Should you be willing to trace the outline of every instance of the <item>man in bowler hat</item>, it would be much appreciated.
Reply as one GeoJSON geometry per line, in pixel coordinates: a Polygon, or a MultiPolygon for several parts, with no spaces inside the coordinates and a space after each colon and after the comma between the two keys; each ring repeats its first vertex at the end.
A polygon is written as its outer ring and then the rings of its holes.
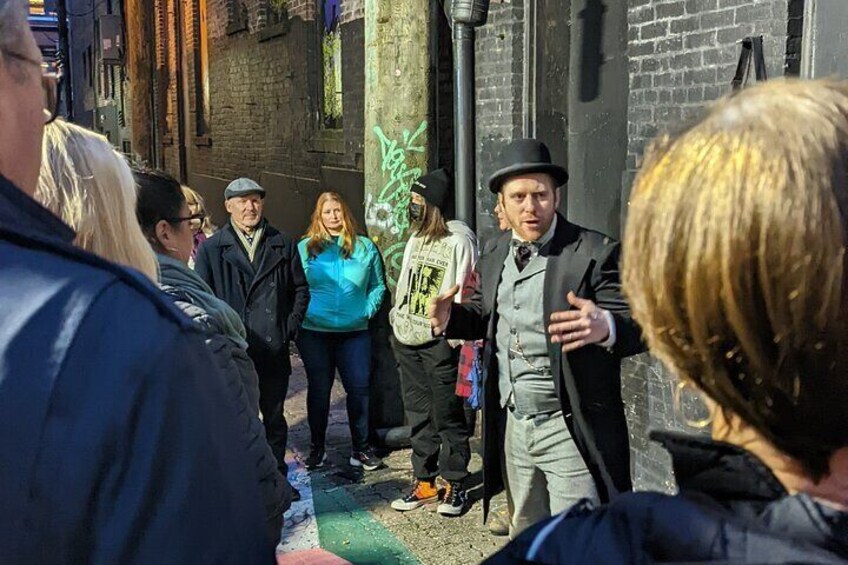
{"type": "Polygon", "coordinates": [[[484,362],[488,369],[483,388],[484,518],[491,500],[505,485],[510,513],[510,535],[514,536],[537,521],[563,511],[582,499],[604,501],[631,489],[628,436],[620,389],[620,359],[643,351],[639,330],[620,291],[618,241],[571,223],[556,211],[569,173],[562,167],[553,163],[548,148],[539,141],[523,138],[504,147],[498,169],[488,181],[511,227],[478,261],[482,284],[469,301],[462,304],[453,303],[456,287],[432,300],[429,308],[433,333],[459,339],[486,339],[484,362]]]}

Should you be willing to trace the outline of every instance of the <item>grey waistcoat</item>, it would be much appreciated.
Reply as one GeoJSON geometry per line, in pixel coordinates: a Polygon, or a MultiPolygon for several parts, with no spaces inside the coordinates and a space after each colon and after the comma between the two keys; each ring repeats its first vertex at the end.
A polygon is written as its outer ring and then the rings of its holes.
{"type": "Polygon", "coordinates": [[[561,409],[553,381],[548,354],[543,305],[543,295],[547,257],[541,253],[533,257],[523,272],[519,273],[511,251],[507,258],[498,291],[497,309],[498,319],[496,333],[499,390],[502,406],[513,405],[517,415],[521,417],[557,411],[561,409]]]}

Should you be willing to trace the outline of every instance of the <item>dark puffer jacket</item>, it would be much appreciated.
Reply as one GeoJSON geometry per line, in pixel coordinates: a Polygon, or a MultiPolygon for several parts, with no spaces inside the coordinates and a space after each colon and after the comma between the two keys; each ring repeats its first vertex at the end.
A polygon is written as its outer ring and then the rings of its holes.
{"type": "Polygon", "coordinates": [[[804,494],[789,495],[782,485],[761,461],[746,451],[730,445],[680,434],[656,433],[651,436],[661,442],[671,455],[680,494],[673,496],[652,492],[629,493],[598,509],[579,504],[564,514],[535,525],[486,562],[490,564],[536,563],[540,564],[585,563],[848,563],[848,514],[820,503],[804,494]]]}
{"type": "Polygon", "coordinates": [[[253,364],[246,351],[236,345],[225,333],[220,324],[202,308],[192,303],[189,296],[173,286],[163,285],[159,287],[173,299],[176,306],[199,326],[204,334],[207,345],[226,380],[232,400],[237,403],[241,427],[248,438],[248,444],[265,503],[268,531],[276,543],[279,539],[284,512],[291,506],[292,493],[289,483],[279,472],[277,462],[266,440],[264,427],[259,418],[259,394],[258,377],[253,364]]]}

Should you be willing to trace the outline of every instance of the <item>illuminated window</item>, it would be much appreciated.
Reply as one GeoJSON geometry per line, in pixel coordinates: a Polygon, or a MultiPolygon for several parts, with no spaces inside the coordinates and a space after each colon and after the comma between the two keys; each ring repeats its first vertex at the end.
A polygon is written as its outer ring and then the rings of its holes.
{"type": "Polygon", "coordinates": [[[30,15],[45,15],[45,4],[44,0],[29,0],[29,11],[30,15]]]}

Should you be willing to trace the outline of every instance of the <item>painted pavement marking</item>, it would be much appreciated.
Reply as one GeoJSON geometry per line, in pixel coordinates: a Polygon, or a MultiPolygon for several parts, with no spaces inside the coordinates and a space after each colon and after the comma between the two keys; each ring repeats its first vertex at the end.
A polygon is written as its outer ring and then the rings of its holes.
{"type": "Polygon", "coordinates": [[[312,475],[306,470],[300,453],[293,451],[294,457],[290,462],[289,481],[301,492],[301,500],[294,503],[286,514],[281,541],[277,548],[278,555],[284,555],[295,551],[322,548],[356,565],[383,564],[411,565],[420,563],[410,550],[386,528],[369,512],[361,507],[343,486],[333,484],[327,475],[319,474],[312,475]]]}
{"type": "Polygon", "coordinates": [[[320,547],[318,525],[313,500],[313,495],[311,479],[298,453],[295,458],[289,461],[289,482],[301,493],[301,501],[293,502],[291,507],[286,513],[280,543],[277,548],[277,554],[284,554],[300,550],[315,549],[320,547]]]}

